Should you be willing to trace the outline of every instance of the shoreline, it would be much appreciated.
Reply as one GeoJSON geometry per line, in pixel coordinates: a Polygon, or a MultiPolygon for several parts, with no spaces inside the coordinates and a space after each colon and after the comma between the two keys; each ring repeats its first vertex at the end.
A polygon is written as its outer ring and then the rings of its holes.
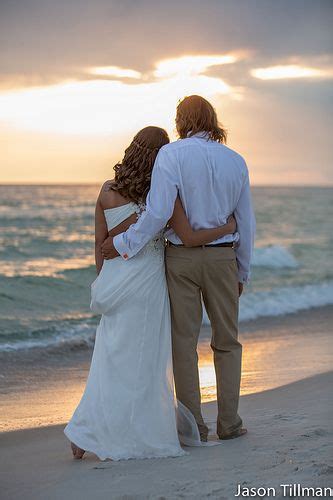
{"type": "MultiPolygon", "coordinates": [[[[271,390],[240,397],[240,412],[249,430],[247,435],[239,439],[224,442],[219,446],[208,448],[185,448],[190,453],[184,457],[147,460],[132,460],[116,462],[108,461],[101,462],[93,455],[88,453],[82,461],[74,461],[71,456],[68,442],[63,433],[63,425],[52,426],[8,432],[0,434],[2,500],[12,500],[23,497],[27,500],[58,500],[70,496],[75,499],[127,498],[172,499],[184,498],[199,499],[206,497],[229,500],[235,497],[238,487],[276,487],[276,498],[283,498],[278,486],[282,483],[324,488],[329,487],[333,469],[330,463],[330,442],[332,438],[332,426],[329,419],[332,409],[332,401],[327,396],[333,381],[333,372],[318,375],[271,390]]],[[[214,427],[217,403],[207,403],[202,406],[205,419],[214,427]]]]}
{"type": "MultiPolygon", "coordinates": [[[[241,394],[246,395],[272,389],[319,373],[328,372],[332,368],[333,350],[330,332],[333,321],[333,306],[328,306],[280,317],[262,318],[240,324],[240,340],[243,345],[243,361],[241,394]]],[[[35,349],[28,352],[8,353],[0,358],[0,412],[2,416],[0,430],[4,432],[17,429],[32,428],[55,424],[63,424],[69,420],[83,392],[90,364],[92,348],[76,349],[67,350],[46,350],[35,349]]],[[[210,345],[210,327],[202,327],[199,346],[200,374],[203,402],[215,401],[215,376],[210,345]]]]}

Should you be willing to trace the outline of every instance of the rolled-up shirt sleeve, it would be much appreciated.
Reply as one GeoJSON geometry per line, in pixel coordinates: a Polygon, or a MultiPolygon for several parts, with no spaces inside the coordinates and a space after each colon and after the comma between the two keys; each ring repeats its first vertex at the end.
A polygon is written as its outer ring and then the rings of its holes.
{"type": "Polygon", "coordinates": [[[174,209],[174,204],[178,193],[178,189],[174,165],[172,160],[166,149],[162,148],[157,155],[153,169],[151,183],[151,187],[147,197],[145,210],[139,219],[137,223],[132,225],[127,231],[114,237],[113,242],[115,247],[118,252],[125,260],[130,258],[137,254],[155,235],[164,228],[171,217],[174,209]]]}
{"type": "Polygon", "coordinates": [[[239,244],[235,251],[238,265],[238,277],[240,283],[247,283],[250,277],[250,266],[253,250],[256,226],[255,216],[252,203],[248,170],[244,161],[243,180],[243,184],[239,199],[234,213],[237,221],[237,230],[239,234],[239,244]]]}

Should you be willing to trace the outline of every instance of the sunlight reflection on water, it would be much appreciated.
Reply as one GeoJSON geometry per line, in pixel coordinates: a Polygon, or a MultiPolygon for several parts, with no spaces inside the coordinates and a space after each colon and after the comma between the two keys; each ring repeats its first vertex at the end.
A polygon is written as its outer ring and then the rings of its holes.
{"type": "MultiPolygon", "coordinates": [[[[320,342],[316,342],[313,335],[305,335],[300,338],[298,335],[268,336],[252,339],[246,335],[241,338],[243,349],[241,395],[251,394],[275,388],[310,376],[319,373],[328,371],[332,368],[333,350],[331,337],[328,332],[327,335],[320,336],[320,342]]],[[[199,369],[202,398],[203,402],[216,400],[216,382],[212,354],[208,340],[200,341],[199,350],[199,369]]]]}

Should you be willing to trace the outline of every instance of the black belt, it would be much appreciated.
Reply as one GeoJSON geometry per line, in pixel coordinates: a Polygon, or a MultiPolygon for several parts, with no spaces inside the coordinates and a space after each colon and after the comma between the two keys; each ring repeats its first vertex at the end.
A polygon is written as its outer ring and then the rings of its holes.
{"type": "MultiPolygon", "coordinates": [[[[215,244],[205,245],[200,245],[200,247],[214,248],[219,247],[225,247],[234,248],[235,246],[235,242],[226,242],[224,243],[215,244]]],[[[168,241],[168,245],[176,247],[184,247],[184,245],[182,244],[175,244],[170,241],[168,241]]]]}

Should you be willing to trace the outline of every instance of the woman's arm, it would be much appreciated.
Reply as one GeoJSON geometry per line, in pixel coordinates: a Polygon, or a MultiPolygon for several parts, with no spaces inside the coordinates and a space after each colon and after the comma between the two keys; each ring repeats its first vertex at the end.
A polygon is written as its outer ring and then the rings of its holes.
{"type": "Polygon", "coordinates": [[[95,261],[97,274],[99,274],[103,264],[103,258],[101,250],[101,246],[104,241],[108,235],[108,231],[103,208],[101,204],[100,195],[99,196],[96,203],[95,212],[95,261]]]}
{"type": "Polygon", "coordinates": [[[169,224],[182,241],[185,247],[193,247],[207,244],[227,234],[233,234],[236,229],[236,222],[233,216],[229,217],[228,221],[225,225],[215,228],[198,230],[194,231],[191,227],[186,215],[179,197],[177,197],[174,208],[174,211],[172,217],[169,222],[169,224]]]}
{"type": "Polygon", "coordinates": [[[135,213],[133,214],[110,231],[108,231],[103,208],[99,197],[96,204],[95,215],[95,259],[97,274],[99,274],[103,264],[104,259],[102,255],[101,248],[102,244],[109,235],[113,237],[125,231],[133,224],[137,221],[137,214],[135,213]]]}
{"type": "Polygon", "coordinates": [[[136,213],[134,213],[122,222],[117,226],[110,230],[108,234],[109,236],[113,237],[126,231],[131,225],[136,223],[138,218],[136,213]]]}

